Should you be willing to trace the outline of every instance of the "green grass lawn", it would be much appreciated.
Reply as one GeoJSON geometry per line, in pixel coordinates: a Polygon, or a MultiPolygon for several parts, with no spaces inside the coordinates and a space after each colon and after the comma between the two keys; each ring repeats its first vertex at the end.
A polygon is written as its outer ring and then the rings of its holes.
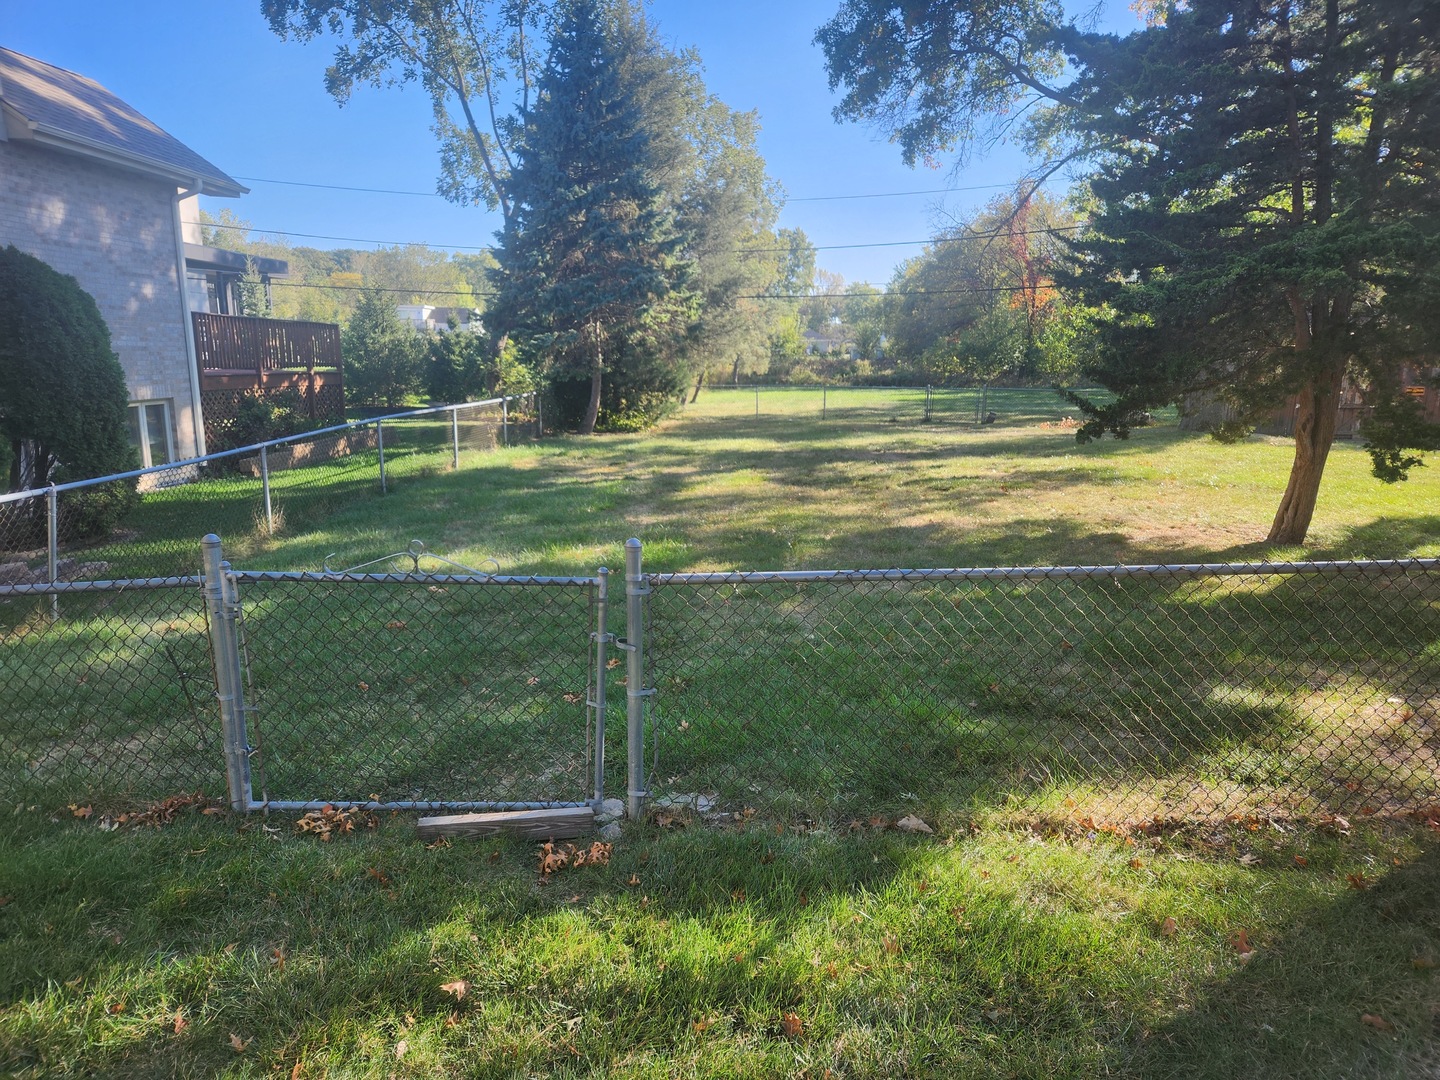
{"type": "MultiPolygon", "coordinates": [[[[322,844],[281,815],[244,821],[186,811],[171,827],[103,829],[50,787],[5,811],[0,834],[0,1070],[23,1076],[1210,1076],[1417,1077],[1439,1068],[1440,845],[1426,820],[1355,812],[1328,824],[1265,816],[1116,834],[1056,798],[1042,818],[1008,811],[995,789],[954,786],[954,746],[933,730],[951,765],[927,775],[925,747],[886,745],[886,727],[855,727],[876,769],[861,780],[799,723],[785,733],[797,803],[772,802],[708,824],[686,819],[628,826],[609,863],[538,877],[533,844],[460,842],[426,849],[403,814],[322,844]],[[882,827],[914,808],[938,831],[913,838],[882,827]],[[814,810],[803,784],[856,796],[814,810]],[[906,800],[883,780],[939,778],[906,800]]],[[[649,568],[661,571],[1379,557],[1440,554],[1440,479],[1426,469],[1398,488],[1373,482],[1359,446],[1335,448],[1308,549],[1267,552],[1259,545],[1283,488],[1290,452],[1284,440],[1257,438],[1226,448],[1162,425],[1118,441],[1078,448],[1054,404],[1019,398],[983,428],[958,407],[925,423],[911,400],[831,396],[822,422],[815,392],[761,392],[707,393],[681,417],[646,435],[555,439],[461,458],[395,446],[394,482],[382,497],[362,462],[276,485],[283,527],[270,538],[247,509],[219,528],[238,566],[315,570],[332,551],[343,566],[401,549],[414,537],[463,564],[493,559],[506,573],[581,574],[619,565],[626,536],[644,538],[649,568]]],[[[536,711],[523,686],[573,693],[581,669],[551,629],[583,619],[504,615],[483,598],[441,597],[442,618],[420,638],[415,601],[399,595],[351,609],[253,586],[250,630],[258,674],[294,682],[281,699],[301,705],[284,777],[308,798],[330,759],[361,787],[376,778],[344,754],[398,716],[454,738],[425,748],[438,764],[476,747],[505,775],[504,744],[447,723],[489,693],[517,730],[574,750],[573,713],[536,711]],[[441,626],[481,625],[473,642],[510,681],[480,680],[441,626]]],[[[71,775],[121,776],[128,761],[155,758],[157,793],[177,792],[214,750],[202,620],[180,594],[67,600],[56,629],[6,616],[7,694],[24,685],[26,707],[3,720],[59,744],[79,726],[97,736],[71,775]]],[[[1225,605],[1248,611],[1254,631],[1231,646],[1257,666],[1325,662],[1337,673],[1347,641],[1415,657],[1421,685],[1434,685],[1437,603],[1424,592],[1406,602],[1419,622],[1356,612],[1342,592],[1310,606],[1280,590],[1166,597],[1189,634],[1225,605]],[[1341,630],[1339,637],[1292,625],[1297,610],[1341,630]]],[[[1046,682],[1031,674],[1052,630],[1002,650],[993,720],[1029,734],[1058,684],[1120,646],[1100,632],[1046,682]]],[[[195,542],[222,517],[186,487],[146,501],[117,548],[195,542]]],[[[806,703],[845,723],[887,707],[881,691],[824,678],[813,684],[747,686],[756,716],[806,703]]],[[[707,755],[733,766],[747,748],[741,731],[730,744],[669,738],[660,768],[694,766],[677,790],[702,790],[707,755]]],[[[737,647],[819,616],[791,591],[742,624],[737,647]]],[[[655,676],[706,681],[732,654],[710,652],[693,672],[666,665],[661,637],[655,676]]],[[[838,639],[867,634],[905,617],[876,599],[838,639]]],[[[936,716],[967,708],[981,671],[965,667],[936,716]]],[[[379,778],[413,790],[413,766],[386,750],[379,778]]],[[[1113,620],[1118,610],[1080,592],[1058,596],[1075,610],[1113,620]]],[[[1228,734],[1253,769],[1268,744],[1228,734]]],[[[714,706],[672,717],[695,738],[714,706]]],[[[1157,670],[1152,688],[1163,701],[1182,700],[1157,670]]],[[[583,783],[583,769],[565,765],[550,780],[583,783]]],[[[1242,700],[1291,717],[1297,703],[1242,700]]],[[[799,651],[791,671],[826,673],[799,651]]],[[[926,657],[891,651],[887,662],[924,665],[926,657]]]]}

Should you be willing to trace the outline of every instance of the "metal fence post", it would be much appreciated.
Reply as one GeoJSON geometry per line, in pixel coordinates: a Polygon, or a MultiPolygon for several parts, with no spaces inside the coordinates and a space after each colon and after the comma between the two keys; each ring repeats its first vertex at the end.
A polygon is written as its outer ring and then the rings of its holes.
{"type": "MultiPolygon", "coordinates": [[[[46,493],[47,533],[47,575],[52,586],[58,581],[58,519],[59,515],[58,502],[58,492],[55,485],[51,484],[46,493]]],[[[59,609],[58,594],[52,593],[50,597],[51,605],[50,617],[53,622],[59,619],[59,609]]]]}
{"type": "Polygon", "coordinates": [[[758,418],[760,414],[759,399],[759,389],[758,386],[755,390],[755,417],[758,418]]]}
{"type": "Polygon", "coordinates": [[[828,406],[828,388],[822,388],[822,421],[827,418],[828,406]]]}
{"type": "Polygon", "coordinates": [[[932,418],[932,387],[927,384],[926,391],[924,420],[929,423],[932,418]]]}
{"type": "Polygon", "coordinates": [[[376,426],[380,482],[382,494],[388,493],[385,463],[383,432],[383,421],[377,421],[376,426]]]}
{"type": "Polygon", "coordinates": [[[459,455],[460,451],[459,440],[458,415],[458,407],[451,408],[452,424],[452,465],[454,469],[459,470],[459,455]]]}
{"type": "Polygon", "coordinates": [[[220,713],[228,795],[231,808],[237,812],[248,812],[252,803],[248,743],[243,695],[244,684],[237,630],[238,594],[229,578],[229,564],[223,561],[220,537],[212,533],[202,539],[205,597],[218,702],[220,713]]]}
{"type": "Polygon", "coordinates": [[[626,542],[626,564],[627,634],[626,638],[627,666],[626,692],[627,702],[627,818],[636,819],[643,813],[644,802],[649,793],[645,790],[644,735],[646,699],[655,692],[645,686],[644,618],[645,614],[645,598],[649,591],[642,569],[642,546],[638,539],[632,538],[626,542]]]}
{"type": "Polygon", "coordinates": [[[609,569],[601,567],[598,572],[596,595],[594,697],[589,703],[593,711],[594,752],[593,767],[593,800],[597,808],[604,798],[604,775],[607,665],[606,646],[609,640],[607,626],[608,588],[609,569]]]}
{"type": "Polygon", "coordinates": [[[542,397],[538,391],[532,391],[531,393],[535,410],[535,437],[538,439],[543,437],[542,397]]]}
{"type": "Polygon", "coordinates": [[[502,433],[503,445],[509,447],[508,424],[508,395],[502,395],[501,403],[502,407],[502,433]]]}
{"type": "Polygon", "coordinates": [[[267,531],[267,535],[273,535],[274,529],[273,513],[270,482],[270,476],[268,466],[268,447],[262,445],[260,451],[260,462],[263,496],[267,531]]]}

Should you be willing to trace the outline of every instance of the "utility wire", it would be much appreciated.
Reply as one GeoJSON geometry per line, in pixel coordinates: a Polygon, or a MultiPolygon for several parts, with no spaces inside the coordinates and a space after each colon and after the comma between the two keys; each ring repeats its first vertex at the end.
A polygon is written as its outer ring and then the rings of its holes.
{"type": "MultiPolygon", "coordinates": [[[[815,251],[866,249],[953,243],[974,240],[992,239],[1007,236],[1032,235],[1077,231],[1083,227],[1078,224],[1047,228],[1016,230],[998,230],[991,232],[964,232],[955,236],[940,236],[919,240],[895,241],[824,245],[809,245],[815,251]]],[[[425,246],[437,250],[452,250],[481,252],[494,250],[494,245],[479,246],[467,245],[437,245],[424,241],[393,241],[267,229],[244,225],[187,221],[182,224],[235,231],[356,243],[374,244],[391,247],[425,246]]],[[[736,249],[739,254],[785,253],[793,250],[788,247],[736,249]]]]}
{"type": "MultiPolygon", "coordinates": [[[[1046,284],[1038,286],[1019,285],[1013,286],[982,286],[953,289],[919,290],[896,290],[872,293],[848,294],[743,294],[732,298],[743,300],[808,301],[844,302],[850,300],[879,299],[887,297],[975,295],[985,295],[1033,291],[1054,286],[1046,284]]],[[[499,293],[470,291],[331,284],[311,282],[293,282],[275,278],[270,284],[275,288],[319,289],[354,292],[375,292],[406,295],[443,296],[459,296],[479,299],[497,297],[499,293]]]]}
{"type": "MultiPolygon", "coordinates": [[[[873,199],[1005,189],[1015,187],[1013,183],[996,183],[931,189],[786,198],[785,203],[800,203],[873,199]]],[[[243,176],[236,175],[235,179],[247,182],[352,192],[439,198],[445,198],[440,193],[399,189],[378,188],[243,176]]],[[[1063,178],[1050,176],[1041,183],[1055,183],[1063,178]]]]}

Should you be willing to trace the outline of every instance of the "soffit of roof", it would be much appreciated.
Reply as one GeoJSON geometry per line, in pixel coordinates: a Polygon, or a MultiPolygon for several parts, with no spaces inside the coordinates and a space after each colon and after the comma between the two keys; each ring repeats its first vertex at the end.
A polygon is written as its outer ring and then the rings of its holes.
{"type": "Polygon", "coordinates": [[[10,125],[9,137],[32,140],[52,147],[159,176],[189,187],[198,181],[209,195],[236,197],[249,190],[93,80],[6,48],[0,48],[0,96],[10,120],[20,119],[27,130],[19,131],[10,125]]]}

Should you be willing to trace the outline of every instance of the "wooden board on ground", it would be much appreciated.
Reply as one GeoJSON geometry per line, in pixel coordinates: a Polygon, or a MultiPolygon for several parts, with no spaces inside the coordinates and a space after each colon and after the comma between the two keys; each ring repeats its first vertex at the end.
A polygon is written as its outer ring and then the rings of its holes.
{"type": "Polygon", "coordinates": [[[423,817],[417,822],[417,833],[421,838],[430,839],[441,837],[483,837],[504,833],[540,840],[548,840],[578,837],[594,829],[594,809],[586,806],[535,810],[494,812],[423,817]]]}

